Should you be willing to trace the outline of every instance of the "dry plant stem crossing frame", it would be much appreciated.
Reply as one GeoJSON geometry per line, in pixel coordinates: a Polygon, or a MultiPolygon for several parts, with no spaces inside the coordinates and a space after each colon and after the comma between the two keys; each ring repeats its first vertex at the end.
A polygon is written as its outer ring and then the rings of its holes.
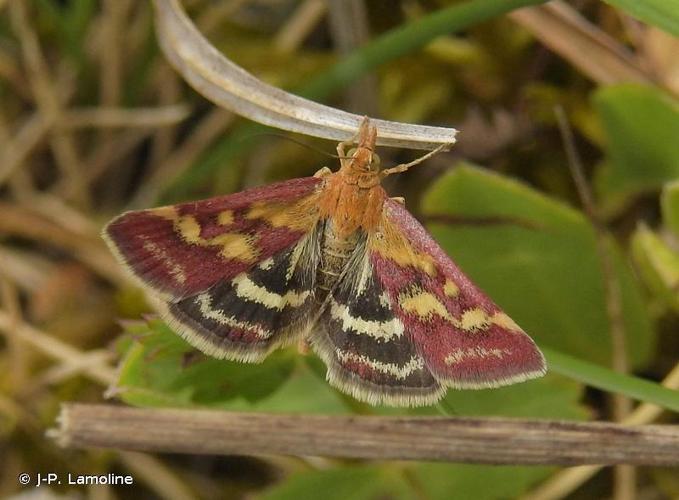
{"type": "Polygon", "coordinates": [[[679,466],[679,425],[626,426],[612,423],[490,418],[401,417],[294,415],[175,409],[143,409],[108,405],[64,404],[58,419],[58,427],[48,432],[61,446],[77,448],[105,448],[217,455],[248,455],[267,454],[304,455],[383,460],[425,460],[490,464],[539,465],[622,464],[668,466],[679,466]]]}
{"type": "MultiPolygon", "coordinates": [[[[154,0],[157,36],[164,53],[170,62],[197,91],[218,105],[255,121],[282,129],[337,141],[344,141],[354,136],[363,117],[305,99],[262,82],[246,71],[229,60],[206,40],[186,15],[178,0],[154,0]]],[[[372,120],[381,132],[377,140],[378,145],[430,150],[454,143],[457,131],[452,128],[416,125],[380,120],[372,120]]]]}

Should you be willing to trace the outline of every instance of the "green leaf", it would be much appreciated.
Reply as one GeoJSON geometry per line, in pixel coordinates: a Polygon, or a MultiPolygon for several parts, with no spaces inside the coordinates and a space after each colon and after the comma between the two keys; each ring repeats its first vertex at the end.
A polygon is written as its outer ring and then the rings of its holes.
{"type": "Polygon", "coordinates": [[[656,26],[676,36],[679,36],[679,0],[604,0],[605,2],[617,7],[633,17],[645,22],[656,26]]]}
{"type": "Polygon", "coordinates": [[[660,188],[663,183],[679,178],[679,108],[677,101],[652,87],[627,84],[602,88],[594,95],[594,104],[602,123],[607,141],[607,166],[599,173],[597,184],[605,194],[632,193],[645,190],[660,188]]]}
{"type": "MultiPolygon", "coordinates": [[[[500,416],[528,418],[548,418],[582,420],[588,416],[587,411],[579,403],[582,396],[582,385],[554,373],[550,373],[545,377],[501,388],[467,391],[449,390],[441,405],[444,413],[450,415],[477,416],[500,416]]],[[[421,414],[426,412],[413,409],[412,413],[421,414]]],[[[437,413],[441,414],[441,409],[437,409],[437,413]]],[[[425,413],[434,413],[430,410],[425,413]]]]}
{"type": "Polygon", "coordinates": [[[320,498],[324,500],[375,500],[376,498],[403,499],[411,498],[407,493],[408,487],[403,478],[388,469],[375,466],[356,466],[294,474],[286,481],[272,488],[261,496],[260,500],[294,500],[320,498]]]}
{"type": "Polygon", "coordinates": [[[196,405],[228,408],[231,400],[240,400],[247,407],[275,392],[289,378],[295,364],[294,354],[289,351],[280,351],[273,354],[261,364],[247,364],[209,358],[197,353],[187,343],[157,319],[145,324],[141,323],[128,328],[135,341],[127,351],[122,361],[118,386],[121,398],[129,404],[144,406],[187,406],[196,405]]]}
{"type": "Polygon", "coordinates": [[[666,304],[675,310],[679,311],[679,259],[679,255],[646,226],[641,225],[634,233],[631,243],[632,252],[639,271],[650,290],[666,304]]]}
{"type": "Polygon", "coordinates": [[[458,464],[427,463],[416,467],[416,473],[419,481],[428,499],[435,500],[447,500],[453,498],[459,498],[479,500],[501,500],[518,497],[532,485],[547,477],[555,469],[546,467],[489,466],[458,464]]]}
{"type": "MultiPolygon", "coordinates": [[[[602,268],[597,252],[594,228],[582,214],[519,183],[477,168],[462,165],[438,180],[425,196],[423,210],[431,222],[429,226],[435,238],[464,271],[534,338],[540,343],[604,365],[610,365],[610,326],[606,311],[602,268]],[[461,224],[459,219],[467,217],[468,224],[461,224]]],[[[630,360],[634,366],[640,366],[647,360],[653,346],[653,334],[649,318],[640,291],[628,266],[611,242],[616,277],[621,287],[624,323],[630,360]]]]}
{"type": "Polygon", "coordinates": [[[225,402],[221,407],[225,409],[283,413],[324,414],[349,414],[349,407],[345,404],[344,397],[329,385],[323,377],[319,377],[305,364],[300,362],[296,364],[294,372],[288,378],[277,390],[270,395],[255,402],[250,403],[240,399],[225,402]]]}
{"type": "Polygon", "coordinates": [[[660,199],[663,222],[669,229],[673,231],[675,235],[679,236],[679,181],[675,181],[669,183],[664,186],[660,199]]]}

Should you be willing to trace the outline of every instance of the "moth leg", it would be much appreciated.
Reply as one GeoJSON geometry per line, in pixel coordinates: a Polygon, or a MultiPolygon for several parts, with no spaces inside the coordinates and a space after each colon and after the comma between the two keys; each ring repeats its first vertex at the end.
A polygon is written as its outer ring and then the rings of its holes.
{"type": "Polygon", "coordinates": [[[331,174],[332,174],[332,170],[328,167],[324,166],[316,172],[313,176],[314,177],[318,178],[322,178],[326,177],[331,174]]]}
{"type": "Polygon", "coordinates": [[[405,205],[405,201],[404,197],[391,197],[390,199],[402,205],[405,205]]]}
{"type": "Polygon", "coordinates": [[[358,135],[354,135],[351,139],[338,143],[337,148],[337,152],[339,159],[341,167],[344,167],[346,162],[351,158],[346,157],[345,148],[347,147],[351,147],[354,143],[358,135]]]}

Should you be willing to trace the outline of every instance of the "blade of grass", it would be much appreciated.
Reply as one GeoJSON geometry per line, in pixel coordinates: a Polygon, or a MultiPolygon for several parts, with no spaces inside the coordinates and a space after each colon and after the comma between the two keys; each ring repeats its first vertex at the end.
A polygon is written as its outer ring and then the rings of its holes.
{"type": "Polygon", "coordinates": [[[551,349],[540,346],[547,360],[549,370],[574,379],[591,386],[606,391],[624,395],[633,399],[654,404],[679,413],[679,392],[671,390],[653,382],[636,377],[617,373],[609,369],[597,365],[551,349]]]}
{"type": "Polygon", "coordinates": [[[631,16],[648,23],[656,26],[676,36],[679,36],[679,0],[604,0],[604,2],[619,8],[631,16]]]}
{"type": "Polygon", "coordinates": [[[321,100],[326,98],[334,92],[345,87],[366,73],[381,65],[419,49],[437,37],[459,31],[522,7],[545,3],[546,0],[470,0],[437,11],[405,25],[392,29],[341,60],[329,70],[325,72],[299,91],[300,95],[308,98],[321,100]]]}
{"type": "MultiPolygon", "coordinates": [[[[344,58],[329,70],[320,75],[309,84],[298,91],[299,95],[310,99],[322,101],[373,69],[392,60],[407,54],[420,48],[439,36],[456,32],[519,8],[532,5],[542,4],[546,0],[470,0],[437,11],[386,33],[344,58]]],[[[253,137],[256,133],[266,130],[264,126],[252,123],[244,125],[234,130],[233,133],[218,143],[186,173],[172,180],[159,201],[168,202],[185,197],[197,186],[203,182],[218,168],[227,164],[236,157],[257,145],[258,140],[253,137]],[[246,142],[242,139],[246,137],[250,137],[246,142]]]]}
{"type": "Polygon", "coordinates": [[[652,77],[644,71],[635,55],[612,36],[606,33],[579,13],[575,8],[560,0],[556,0],[544,5],[517,10],[509,14],[511,18],[529,31],[542,43],[596,82],[605,85],[623,82],[638,82],[652,84],[652,77]]]}

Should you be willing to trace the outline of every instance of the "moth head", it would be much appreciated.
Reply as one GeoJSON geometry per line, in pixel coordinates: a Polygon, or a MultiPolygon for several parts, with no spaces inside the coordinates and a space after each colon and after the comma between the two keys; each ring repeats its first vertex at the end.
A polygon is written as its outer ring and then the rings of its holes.
{"type": "Polygon", "coordinates": [[[348,152],[348,156],[352,159],[352,167],[362,173],[379,173],[381,166],[381,159],[377,154],[367,148],[362,148],[353,148],[348,152]]]}

